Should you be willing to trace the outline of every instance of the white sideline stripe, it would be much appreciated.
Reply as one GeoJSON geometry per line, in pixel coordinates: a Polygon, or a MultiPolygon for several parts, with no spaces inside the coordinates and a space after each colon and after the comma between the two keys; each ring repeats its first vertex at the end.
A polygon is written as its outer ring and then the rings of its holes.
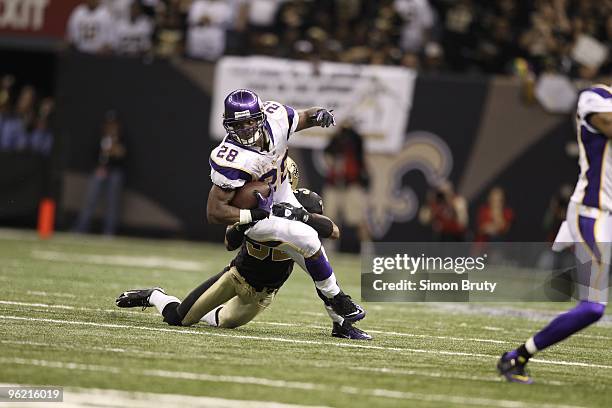
{"type": "MultiPolygon", "coordinates": [[[[303,340],[289,339],[278,337],[267,337],[248,335],[240,335],[220,333],[216,333],[213,331],[200,331],[185,329],[175,329],[128,325],[64,320],[15,316],[0,315],[0,319],[12,320],[31,321],[73,325],[79,325],[97,327],[128,329],[175,333],[182,334],[192,334],[216,337],[257,340],[264,341],[273,341],[298,344],[319,345],[325,345],[346,348],[353,348],[392,351],[411,353],[418,353],[469,357],[494,358],[499,358],[495,355],[441,350],[431,350],[391,347],[366,345],[350,343],[339,343],[309,340],[303,340]]],[[[593,368],[612,369],[612,366],[608,365],[586,363],[536,359],[530,359],[533,361],[547,364],[575,366],[593,368]]]]}
{"type": "MultiPolygon", "coordinates": [[[[376,388],[372,389],[343,386],[339,388],[317,383],[279,380],[248,376],[216,375],[201,373],[149,369],[137,371],[138,375],[145,376],[208,382],[217,382],[265,386],[276,388],[335,392],[339,391],[346,394],[421,401],[430,402],[438,402],[478,406],[506,408],[525,408],[529,407],[550,408],[580,408],[575,406],[543,404],[531,404],[527,402],[512,400],[497,400],[478,397],[474,398],[430,393],[425,394],[376,388]]],[[[7,364],[29,365],[43,367],[61,369],[100,372],[115,374],[127,372],[116,367],[68,362],[15,358],[0,358],[0,362],[7,364]]]]}
{"type": "MultiPolygon", "coordinates": [[[[64,387],[62,408],[74,408],[92,405],[101,406],[140,408],[149,408],[153,406],[173,406],[203,408],[245,408],[249,407],[274,408],[328,408],[323,406],[301,405],[264,401],[242,400],[200,396],[192,396],[177,394],[168,394],[141,392],[132,392],[110,389],[85,388],[77,387],[64,387]]],[[[1,387],[27,387],[36,385],[18,384],[0,384],[1,387]]],[[[19,404],[20,407],[38,407],[40,403],[30,404],[19,404]]]]}
{"type": "Polygon", "coordinates": [[[182,260],[163,257],[123,255],[74,254],[65,252],[42,250],[32,250],[31,255],[32,258],[41,260],[76,263],[83,263],[101,265],[110,265],[131,267],[154,268],[162,268],[186,271],[202,271],[206,269],[207,263],[195,261],[182,260]]]}

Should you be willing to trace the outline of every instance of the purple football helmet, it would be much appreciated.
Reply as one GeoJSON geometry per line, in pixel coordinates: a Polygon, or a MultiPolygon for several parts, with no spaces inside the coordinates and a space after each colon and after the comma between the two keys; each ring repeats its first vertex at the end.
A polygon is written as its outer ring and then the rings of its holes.
{"type": "Polygon", "coordinates": [[[254,92],[244,89],[239,89],[231,92],[225,99],[224,106],[223,125],[229,136],[242,145],[251,146],[256,144],[263,132],[262,128],[266,119],[261,100],[254,92]]]}

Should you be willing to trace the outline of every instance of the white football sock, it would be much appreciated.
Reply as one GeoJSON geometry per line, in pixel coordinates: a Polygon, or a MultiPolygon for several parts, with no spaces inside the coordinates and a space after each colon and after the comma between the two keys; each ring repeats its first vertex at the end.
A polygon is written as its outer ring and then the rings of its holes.
{"type": "Polygon", "coordinates": [[[217,315],[217,311],[224,307],[223,306],[223,305],[215,308],[203,316],[200,320],[201,321],[206,323],[211,326],[218,327],[217,315]]]}
{"type": "Polygon", "coordinates": [[[533,336],[526,341],[525,346],[526,350],[532,355],[536,354],[538,351],[538,350],[535,344],[533,336]]]}
{"type": "Polygon", "coordinates": [[[315,281],[316,288],[320,290],[327,298],[332,298],[340,292],[340,289],[337,283],[334,272],[332,272],[331,276],[325,280],[319,281],[315,281]]]}
{"type": "Polygon", "coordinates": [[[154,306],[158,311],[161,315],[166,306],[171,303],[176,302],[180,303],[180,301],[177,297],[167,295],[158,290],[154,290],[150,296],[149,303],[154,306]]]}

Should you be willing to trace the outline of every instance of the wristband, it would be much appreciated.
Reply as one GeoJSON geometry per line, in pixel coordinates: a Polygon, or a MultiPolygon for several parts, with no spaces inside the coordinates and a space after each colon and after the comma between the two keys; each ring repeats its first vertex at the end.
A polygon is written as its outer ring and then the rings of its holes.
{"type": "Polygon", "coordinates": [[[247,224],[252,222],[251,210],[245,209],[241,209],[240,212],[240,219],[239,224],[247,224]]]}

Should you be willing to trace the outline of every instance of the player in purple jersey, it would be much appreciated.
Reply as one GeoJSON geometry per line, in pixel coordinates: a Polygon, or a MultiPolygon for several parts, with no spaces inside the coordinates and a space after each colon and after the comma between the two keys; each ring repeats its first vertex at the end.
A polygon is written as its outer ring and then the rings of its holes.
{"type": "Polygon", "coordinates": [[[336,313],[349,321],[355,322],[365,317],[365,310],[354,302],[338,286],[335,275],[319,238],[319,232],[330,232],[331,224],[327,219],[306,213],[294,196],[287,178],[288,141],[294,133],[316,126],[325,128],[335,125],[335,119],[330,110],[320,107],[297,110],[278,102],[270,101],[263,102],[254,92],[244,89],[239,89],[230,93],[224,100],[223,126],[227,132],[226,136],[210,154],[209,161],[213,185],[209,193],[207,204],[207,218],[210,223],[230,225],[239,224],[248,226],[245,231],[246,237],[257,242],[274,243],[276,249],[290,257],[312,278],[316,287],[328,300],[336,313]],[[258,196],[259,203],[256,209],[239,208],[230,204],[237,190],[246,183],[255,180],[268,182],[272,187],[270,197],[258,196]],[[289,217],[280,217],[271,212],[272,205],[281,203],[290,204],[294,209],[285,209],[291,213],[289,217]]]}
{"type": "Polygon", "coordinates": [[[599,320],[603,316],[608,298],[608,287],[611,253],[612,231],[612,89],[604,85],[596,85],[580,93],[577,109],[577,114],[580,174],[575,191],[570,200],[567,212],[567,219],[562,225],[553,246],[553,250],[559,250],[573,245],[577,264],[575,272],[579,298],[579,304],[571,310],[558,316],[544,328],[517,348],[503,354],[497,365],[498,370],[508,381],[528,384],[534,382],[524,368],[533,355],[565,339],[599,320]]]}

